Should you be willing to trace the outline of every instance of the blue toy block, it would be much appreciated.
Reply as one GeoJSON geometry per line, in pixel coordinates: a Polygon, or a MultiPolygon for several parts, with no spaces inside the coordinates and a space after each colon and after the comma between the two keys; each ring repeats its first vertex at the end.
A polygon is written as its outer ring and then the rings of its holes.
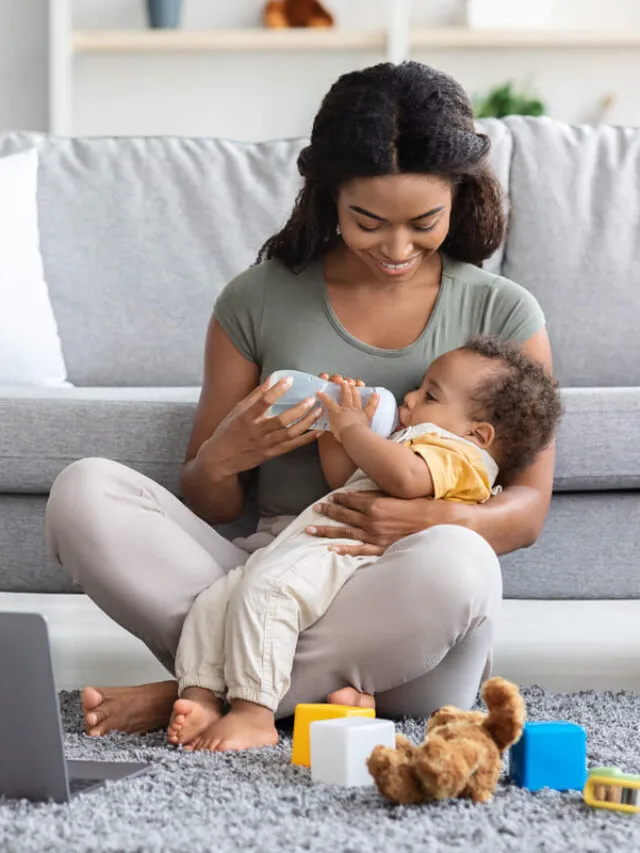
{"type": "Polygon", "coordinates": [[[509,755],[509,775],[512,782],[531,791],[536,791],[546,787],[560,791],[573,790],[583,790],[587,776],[587,763],[586,748],[587,734],[584,728],[574,723],[561,721],[552,722],[526,722],[521,739],[511,747],[509,755]]]}

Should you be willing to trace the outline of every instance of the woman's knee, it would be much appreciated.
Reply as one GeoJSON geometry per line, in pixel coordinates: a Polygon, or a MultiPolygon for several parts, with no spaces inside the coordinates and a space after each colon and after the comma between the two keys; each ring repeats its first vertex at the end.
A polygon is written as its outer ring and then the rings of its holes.
{"type": "Polygon", "coordinates": [[[104,516],[99,507],[112,483],[124,466],[105,458],[92,457],[78,460],[70,464],[60,472],[52,485],[45,512],[45,534],[50,551],[58,559],[61,537],[73,536],[75,531],[84,530],[95,520],[104,516]]]}
{"type": "Polygon", "coordinates": [[[502,597],[502,580],[499,562],[494,550],[480,535],[464,527],[452,525],[440,525],[404,538],[390,548],[386,554],[393,554],[402,564],[402,569],[412,573],[413,582],[424,588],[423,592],[431,601],[437,599],[441,608],[460,607],[471,608],[475,615],[489,616],[502,597]]]}

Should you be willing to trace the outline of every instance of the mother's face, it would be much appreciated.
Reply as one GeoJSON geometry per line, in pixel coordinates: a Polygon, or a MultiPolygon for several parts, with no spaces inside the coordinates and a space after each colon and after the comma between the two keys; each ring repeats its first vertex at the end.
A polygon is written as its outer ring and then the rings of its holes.
{"type": "Polygon", "coordinates": [[[362,260],[381,281],[408,280],[418,271],[422,262],[438,250],[448,234],[453,194],[451,185],[442,178],[423,174],[396,174],[381,177],[352,179],[340,188],[337,201],[338,220],[343,239],[348,248],[362,260]]]}

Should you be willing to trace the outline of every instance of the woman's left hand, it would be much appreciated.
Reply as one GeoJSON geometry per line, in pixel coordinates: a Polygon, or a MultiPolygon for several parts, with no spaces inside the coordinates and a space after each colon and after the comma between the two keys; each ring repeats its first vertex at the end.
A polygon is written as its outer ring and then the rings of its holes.
{"type": "Polygon", "coordinates": [[[313,536],[328,538],[343,538],[360,540],[352,546],[341,545],[332,547],[337,553],[355,556],[379,556],[393,543],[411,534],[442,524],[456,524],[466,526],[469,507],[456,502],[423,498],[408,500],[389,497],[378,491],[351,491],[334,493],[330,501],[315,505],[315,510],[343,525],[339,527],[316,525],[305,530],[313,536]]]}

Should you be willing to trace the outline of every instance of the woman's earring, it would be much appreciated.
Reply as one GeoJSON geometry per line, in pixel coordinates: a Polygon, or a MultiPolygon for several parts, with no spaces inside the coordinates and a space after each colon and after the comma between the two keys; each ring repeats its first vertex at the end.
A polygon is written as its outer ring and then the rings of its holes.
{"type": "Polygon", "coordinates": [[[339,238],[341,235],[341,231],[340,226],[338,223],[336,226],[336,234],[339,238]]]}

